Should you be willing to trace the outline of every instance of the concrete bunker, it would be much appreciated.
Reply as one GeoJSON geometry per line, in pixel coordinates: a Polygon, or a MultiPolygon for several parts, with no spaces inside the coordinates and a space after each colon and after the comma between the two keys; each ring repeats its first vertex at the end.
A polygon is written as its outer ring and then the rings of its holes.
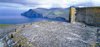
{"type": "Polygon", "coordinates": [[[94,26],[100,26],[100,7],[81,7],[83,8],[75,7],[77,8],[73,7],[70,7],[69,21],[71,23],[77,23],[75,22],[83,23],[87,25],[94,26]]]}

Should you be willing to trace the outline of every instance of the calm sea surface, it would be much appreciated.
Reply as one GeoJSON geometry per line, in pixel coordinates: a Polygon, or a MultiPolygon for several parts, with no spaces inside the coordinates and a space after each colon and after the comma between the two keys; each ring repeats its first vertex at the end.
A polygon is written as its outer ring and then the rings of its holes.
{"type": "MultiPolygon", "coordinates": [[[[50,19],[38,18],[29,18],[22,16],[0,16],[0,24],[18,24],[27,23],[40,21],[53,21],[51,20],[57,21],[61,21],[61,20],[50,19]]],[[[62,21],[62,22],[63,22],[64,21],[62,21]]]]}
{"type": "MultiPolygon", "coordinates": [[[[5,10],[6,11],[3,10],[1,11],[0,12],[0,24],[18,24],[27,23],[40,21],[53,21],[51,20],[56,21],[62,21],[60,20],[50,19],[38,18],[29,18],[19,15],[23,12],[25,11],[20,11],[8,10],[9,11],[5,10]]],[[[64,22],[63,20],[62,22],[64,22]]]]}

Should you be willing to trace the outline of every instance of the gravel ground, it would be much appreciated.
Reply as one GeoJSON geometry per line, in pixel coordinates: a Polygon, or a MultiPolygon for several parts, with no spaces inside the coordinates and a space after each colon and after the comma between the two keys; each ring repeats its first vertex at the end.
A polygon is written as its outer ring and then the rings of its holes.
{"type": "MultiPolygon", "coordinates": [[[[0,30],[1,28],[0,32],[3,32],[1,33],[0,33],[1,35],[4,31],[6,33],[4,34],[18,33],[18,34],[13,36],[15,37],[11,39],[9,39],[7,40],[7,37],[9,38],[9,34],[8,36],[6,36],[6,38],[5,38],[7,42],[6,47],[14,47],[14,46],[18,47],[20,45],[23,47],[29,47],[27,46],[33,47],[31,46],[36,47],[91,47],[90,41],[91,42],[93,42],[95,38],[95,32],[89,28],[87,27],[82,26],[75,24],[68,23],[64,22],[50,21],[42,21],[40,22],[34,22],[31,26],[31,23],[22,24],[9,26],[5,27],[1,27],[0,30]],[[9,28],[7,27],[14,27],[16,28],[12,28],[8,30],[9,29],[4,30],[5,28],[9,28]],[[17,29],[17,32],[11,32],[13,31],[15,30],[13,29],[17,29]],[[10,44],[8,41],[10,40],[10,44]],[[22,26],[25,25],[25,27],[22,26]],[[16,27],[17,26],[19,27],[16,27]]],[[[4,36],[0,35],[1,38],[5,36],[5,34],[4,36]]],[[[3,43],[4,43],[3,41],[5,41],[3,38],[2,42],[3,43]]]]}

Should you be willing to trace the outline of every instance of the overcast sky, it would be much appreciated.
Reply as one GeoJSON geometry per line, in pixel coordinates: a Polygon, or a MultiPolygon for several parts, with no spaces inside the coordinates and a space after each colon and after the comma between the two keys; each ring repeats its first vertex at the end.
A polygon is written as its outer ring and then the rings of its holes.
{"type": "Polygon", "coordinates": [[[84,6],[85,7],[96,6],[100,6],[100,1],[98,0],[0,0],[0,9],[16,9],[25,10],[37,8],[60,8],[58,7],[63,8],[67,8],[71,6],[73,6],[80,7],[78,6],[82,7],[84,6]]]}

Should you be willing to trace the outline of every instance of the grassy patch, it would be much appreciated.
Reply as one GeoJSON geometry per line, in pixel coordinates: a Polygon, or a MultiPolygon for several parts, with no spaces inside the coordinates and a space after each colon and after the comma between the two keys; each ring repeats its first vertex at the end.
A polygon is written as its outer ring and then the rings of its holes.
{"type": "Polygon", "coordinates": [[[6,26],[10,26],[12,24],[0,24],[0,27],[6,26]]]}
{"type": "Polygon", "coordinates": [[[63,12],[53,12],[57,15],[63,14],[63,12]]]}

